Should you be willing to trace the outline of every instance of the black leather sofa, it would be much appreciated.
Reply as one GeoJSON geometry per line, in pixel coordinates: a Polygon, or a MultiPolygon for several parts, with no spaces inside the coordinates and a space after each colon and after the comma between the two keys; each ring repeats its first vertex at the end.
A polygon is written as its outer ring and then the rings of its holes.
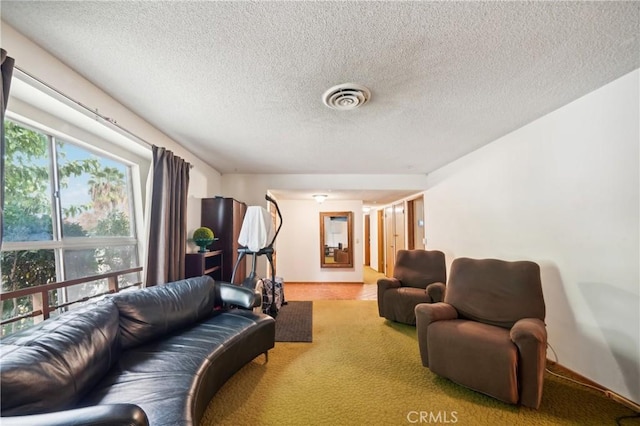
{"type": "Polygon", "coordinates": [[[256,294],[249,289],[229,284],[214,282],[210,277],[204,276],[140,290],[126,291],[72,310],[0,341],[1,425],[197,425],[213,395],[234,373],[256,357],[274,347],[275,337],[275,321],[272,317],[251,311],[256,301],[256,294]]]}

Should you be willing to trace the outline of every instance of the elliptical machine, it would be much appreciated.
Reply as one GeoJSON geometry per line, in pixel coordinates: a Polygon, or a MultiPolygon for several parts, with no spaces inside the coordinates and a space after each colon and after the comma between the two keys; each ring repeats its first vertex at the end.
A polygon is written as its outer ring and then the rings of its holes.
{"type": "MultiPolygon", "coordinates": [[[[280,307],[276,301],[276,273],[273,261],[273,256],[274,250],[273,246],[282,226],[282,216],[277,202],[266,193],[265,199],[274,205],[277,214],[279,218],[279,225],[271,241],[265,246],[256,251],[251,250],[247,247],[240,247],[238,250],[238,256],[232,272],[231,282],[234,283],[236,273],[241,260],[247,255],[252,255],[252,264],[251,271],[241,284],[241,286],[251,289],[262,296],[262,305],[256,309],[266,313],[275,318],[277,315],[280,307]],[[266,288],[264,280],[256,276],[256,264],[258,256],[266,256],[271,268],[271,276],[272,284],[270,289],[266,288]],[[272,294],[266,294],[270,290],[272,294]]],[[[282,305],[286,304],[283,288],[281,297],[282,305]]],[[[246,223],[243,222],[243,228],[246,223]]]]}

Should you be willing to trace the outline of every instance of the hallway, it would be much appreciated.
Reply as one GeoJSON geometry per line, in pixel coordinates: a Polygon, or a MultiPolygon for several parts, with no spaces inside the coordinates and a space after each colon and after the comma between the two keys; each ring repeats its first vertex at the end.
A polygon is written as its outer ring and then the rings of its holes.
{"type": "Polygon", "coordinates": [[[384,274],[379,273],[368,266],[364,266],[364,271],[363,284],[357,283],[289,283],[285,281],[284,286],[285,297],[287,301],[305,300],[377,300],[377,279],[384,276],[384,274]]]}

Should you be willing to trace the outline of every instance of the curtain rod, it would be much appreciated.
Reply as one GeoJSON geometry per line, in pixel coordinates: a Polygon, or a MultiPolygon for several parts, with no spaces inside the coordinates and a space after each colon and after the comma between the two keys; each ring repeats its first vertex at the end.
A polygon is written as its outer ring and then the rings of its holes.
{"type": "Polygon", "coordinates": [[[66,100],[80,107],[105,123],[116,128],[120,131],[123,132],[141,142],[150,148],[154,145],[118,124],[116,120],[99,113],[97,109],[93,109],[74,99],[24,70],[15,65],[13,70],[16,70],[23,75],[43,86],[49,90],[62,97],[66,100]]]}

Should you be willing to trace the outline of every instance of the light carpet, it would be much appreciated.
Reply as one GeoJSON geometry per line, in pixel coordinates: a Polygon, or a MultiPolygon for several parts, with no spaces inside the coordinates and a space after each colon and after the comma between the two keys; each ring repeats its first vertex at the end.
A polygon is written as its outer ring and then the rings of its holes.
{"type": "Polygon", "coordinates": [[[260,356],[240,370],[221,388],[207,408],[202,425],[391,425],[418,424],[497,425],[615,425],[616,417],[633,414],[631,410],[594,391],[546,374],[542,405],[539,410],[509,405],[463,387],[437,376],[421,365],[415,327],[390,322],[378,317],[376,301],[326,300],[313,302],[313,343],[279,343],[270,351],[268,363],[260,356]]]}
{"type": "Polygon", "coordinates": [[[363,268],[363,283],[366,284],[376,284],[378,279],[381,278],[385,277],[385,275],[375,270],[369,266],[365,265],[363,268]]]}

